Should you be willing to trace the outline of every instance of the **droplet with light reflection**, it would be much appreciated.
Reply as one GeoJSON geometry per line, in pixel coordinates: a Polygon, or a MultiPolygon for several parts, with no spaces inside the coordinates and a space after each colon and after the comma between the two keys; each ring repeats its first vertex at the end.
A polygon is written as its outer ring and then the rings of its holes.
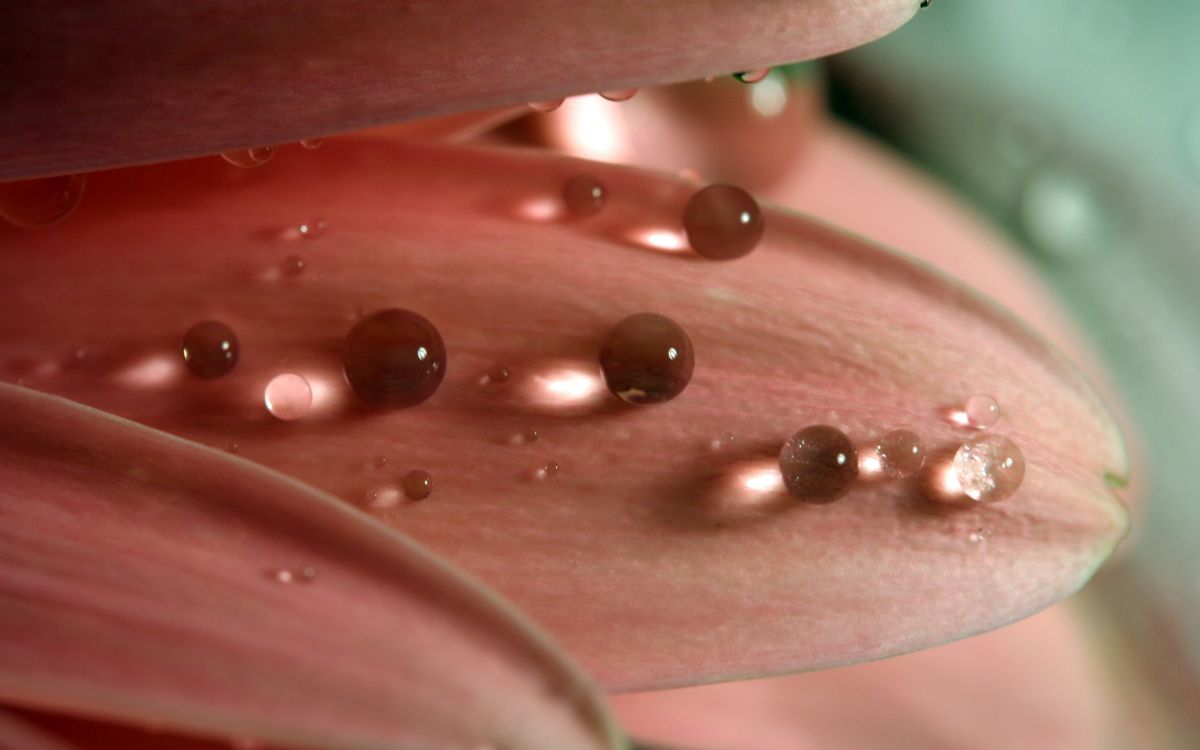
{"type": "Polygon", "coordinates": [[[968,537],[968,539],[971,543],[976,544],[985,541],[991,537],[993,533],[991,529],[983,528],[981,527],[972,532],[968,537]]]}
{"type": "Polygon", "coordinates": [[[227,162],[235,166],[243,168],[252,168],[260,166],[270,161],[275,154],[276,146],[260,146],[254,147],[237,149],[220,153],[221,157],[227,162]]]}
{"type": "Polygon", "coordinates": [[[986,394],[977,394],[970,397],[964,405],[963,412],[968,425],[978,429],[986,429],[995,425],[1000,417],[1000,408],[996,398],[986,394]]]}
{"type": "Polygon", "coordinates": [[[533,110],[542,113],[547,113],[552,112],[560,107],[566,101],[562,98],[547,100],[530,102],[526,105],[533,110]]]}
{"type": "Polygon", "coordinates": [[[86,185],[86,175],[66,175],[48,178],[0,183],[0,217],[17,226],[25,228],[39,228],[51,226],[63,220],[74,211],[80,202],[86,185]]]}
{"type": "Polygon", "coordinates": [[[692,196],[684,209],[683,224],[689,243],[697,253],[713,260],[728,260],[743,257],[755,249],[762,238],[765,222],[760,208],[755,199],[747,192],[735,186],[716,184],[702,189],[692,196]]]}
{"type": "Polygon", "coordinates": [[[324,138],[313,138],[309,139],[303,139],[299,141],[300,145],[304,148],[310,150],[314,150],[320,148],[324,142],[324,138]]]}
{"type": "Polygon", "coordinates": [[[758,83],[767,77],[771,71],[770,67],[734,73],[733,77],[742,83],[751,84],[758,83]]]}
{"type": "Polygon", "coordinates": [[[343,354],[343,365],[346,379],[357,396],[366,404],[377,407],[404,408],[413,406],[426,400],[438,389],[446,373],[446,351],[441,335],[430,321],[413,311],[396,308],[391,308],[372,313],[355,324],[347,336],[343,354]]]}
{"type": "Polygon", "coordinates": [[[405,474],[402,481],[402,485],[405,496],[410,500],[417,501],[428,498],[432,492],[432,476],[427,470],[415,469],[405,474]]]}
{"type": "Polygon", "coordinates": [[[555,461],[549,461],[541,467],[535,472],[535,477],[539,479],[546,479],[554,477],[558,475],[560,471],[559,464],[555,461]]]}
{"type": "Polygon", "coordinates": [[[638,92],[638,88],[629,88],[629,89],[605,91],[599,92],[599,95],[606,100],[614,102],[621,102],[626,101],[634,97],[638,92]]]}
{"type": "Polygon", "coordinates": [[[589,217],[596,214],[603,209],[607,198],[606,191],[602,183],[592,175],[578,175],[568,179],[563,188],[563,198],[565,206],[569,214],[577,218],[589,217]]]}
{"type": "Polygon", "coordinates": [[[694,367],[694,352],[692,343],[684,329],[668,317],[654,313],[639,313],[625,318],[616,324],[605,339],[600,350],[599,361],[606,385],[613,394],[630,404],[641,405],[661,403],[677,397],[690,382],[694,367]]]}
{"type": "Polygon", "coordinates": [[[222,376],[229,372],[237,362],[240,352],[239,342],[232,328],[222,322],[209,320],[195,324],[185,332],[180,349],[182,358],[191,372],[202,378],[209,379],[222,376]]]}
{"type": "Polygon", "coordinates": [[[327,229],[327,224],[323,219],[315,218],[307,221],[301,224],[297,227],[297,232],[300,238],[309,240],[321,238],[325,233],[327,229]]]}
{"type": "Polygon", "coordinates": [[[805,502],[816,504],[830,503],[845,495],[859,475],[858,451],[854,444],[844,432],[829,425],[813,425],[796,432],[784,445],[779,455],[779,465],[784,484],[790,494],[805,502]]]}
{"type": "Polygon", "coordinates": [[[284,421],[294,421],[307,415],[311,409],[313,397],[311,385],[303,376],[293,373],[282,373],[271,379],[264,390],[264,405],[273,416],[284,421]]]}
{"type": "Polygon", "coordinates": [[[920,436],[909,430],[900,429],[889,432],[879,441],[876,447],[881,471],[887,476],[896,479],[911,477],[925,465],[926,456],[920,436]]]}
{"type": "Polygon", "coordinates": [[[970,440],[959,447],[953,458],[952,470],[963,494],[977,502],[992,502],[1008,498],[1020,487],[1025,474],[1025,460],[1021,451],[1013,441],[1003,435],[981,435],[970,440]]]}
{"type": "Polygon", "coordinates": [[[283,260],[283,271],[286,276],[295,277],[299,276],[303,273],[306,264],[302,256],[293,253],[283,260]]]}
{"type": "Polygon", "coordinates": [[[492,384],[499,384],[507,382],[510,378],[511,374],[507,367],[501,363],[496,363],[489,368],[485,377],[486,382],[492,384]]]}

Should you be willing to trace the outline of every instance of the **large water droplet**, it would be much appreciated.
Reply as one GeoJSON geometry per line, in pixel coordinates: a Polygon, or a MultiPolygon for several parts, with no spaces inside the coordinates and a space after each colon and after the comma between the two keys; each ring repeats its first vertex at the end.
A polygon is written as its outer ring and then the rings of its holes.
{"type": "Polygon", "coordinates": [[[653,313],[639,313],[621,320],[610,332],[602,344],[599,359],[605,382],[611,392],[626,402],[637,405],[660,403],[673,399],[683,391],[691,380],[694,367],[694,353],[692,343],[683,328],[667,317],[653,313]]]}
{"type": "Polygon", "coordinates": [[[1013,494],[1024,480],[1025,462],[1022,452],[1009,438],[999,435],[981,435],[965,443],[956,450],[952,466],[958,484],[964,494],[976,501],[985,502],[1002,500],[1013,494]]]}
{"type": "Polygon", "coordinates": [[[237,362],[239,355],[239,343],[234,331],[227,325],[218,321],[204,321],[193,326],[185,333],[181,345],[181,354],[189,369],[195,374],[203,378],[217,378],[229,372],[237,362]]]}
{"type": "Polygon", "coordinates": [[[605,91],[599,92],[599,95],[605,99],[614,102],[620,102],[629,100],[638,93],[638,88],[629,88],[629,89],[605,91]]]}
{"type": "Polygon", "coordinates": [[[582,218],[596,214],[604,207],[606,200],[606,192],[602,183],[592,175],[578,175],[568,180],[565,184],[563,190],[563,199],[567,210],[573,217],[582,218]]]}
{"type": "Polygon", "coordinates": [[[965,403],[963,413],[966,419],[967,424],[978,429],[986,429],[995,425],[1000,417],[1000,408],[996,398],[986,394],[977,394],[970,397],[965,403]]]}
{"type": "Polygon", "coordinates": [[[271,414],[280,420],[291,421],[302,418],[310,411],[312,403],[312,390],[310,384],[303,376],[293,373],[283,373],[274,377],[264,389],[264,404],[271,414]]]}
{"type": "Polygon", "coordinates": [[[0,183],[0,216],[15,225],[26,228],[42,228],[58,223],[70,215],[79,204],[86,185],[86,175],[65,175],[50,178],[0,183]]]}
{"type": "Polygon", "coordinates": [[[923,467],[926,457],[920,437],[912,431],[902,429],[889,432],[876,445],[881,472],[892,478],[905,478],[913,475],[923,467]]]}
{"type": "Polygon", "coordinates": [[[559,108],[565,102],[562,97],[557,99],[529,102],[527,106],[532,110],[543,113],[549,113],[559,108]]]}
{"type": "Polygon", "coordinates": [[[1095,251],[1097,247],[1103,245],[1112,229],[1107,203],[1098,186],[1078,172],[1062,167],[1047,167],[1036,172],[1030,177],[1021,194],[1018,208],[1021,226],[1032,245],[1051,260],[1062,262],[1076,261],[1095,251]]]}
{"type": "Polygon", "coordinates": [[[407,472],[402,480],[402,484],[405,496],[410,500],[417,501],[428,498],[432,492],[432,478],[429,472],[418,469],[407,472]]]}
{"type": "Polygon", "coordinates": [[[796,432],[784,445],[779,456],[779,465],[788,492],[807,503],[821,504],[833,502],[847,493],[859,473],[858,451],[852,441],[841,430],[827,425],[813,425],[796,432]]]}
{"type": "Polygon", "coordinates": [[[360,399],[371,406],[400,408],[413,406],[427,400],[440,386],[446,372],[446,351],[442,338],[431,322],[415,312],[393,308],[374,313],[360,320],[348,334],[343,355],[344,372],[351,387],[360,399]]]}
{"type": "Polygon", "coordinates": [[[244,148],[223,152],[220,156],[232,165],[244,168],[251,168],[261,166],[272,159],[277,148],[273,146],[260,146],[258,147],[244,148]]]}
{"type": "Polygon", "coordinates": [[[692,196],[684,209],[683,224],[689,243],[696,252],[710,259],[721,260],[735,259],[746,255],[755,249],[761,239],[764,229],[764,221],[761,210],[753,197],[745,191],[734,186],[717,184],[702,189],[692,196]]]}
{"type": "Polygon", "coordinates": [[[770,67],[746,71],[739,72],[732,74],[734,78],[743,83],[752,84],[758,83],[767,77],[771,71],[770,67]]]}

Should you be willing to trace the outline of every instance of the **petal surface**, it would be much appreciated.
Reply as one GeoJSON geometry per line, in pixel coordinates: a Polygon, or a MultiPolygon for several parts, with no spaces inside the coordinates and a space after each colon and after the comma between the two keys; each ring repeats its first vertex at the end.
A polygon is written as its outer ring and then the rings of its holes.
{"type": "Polygon", "coordinates": [[[0,389],[0,697],[5,703],[227,738],[252,738],[299,748],[494,747],[598,749],[622,746],[596,696],[580,673],[505,604],[410,543],[324,494],[252,464],[57,398],[5,384],[0,389]]]}
{"type": "Polygon", "coordinates": [[[362,506],[496,586],[554,633],[610,689],[629,689],[829,666],[922,648],[1007,623],[1046,606],[1081,586],[1124,534],[1127,514],[1104,480],[1126,472],[1121,438],[1093,389],[1063,357],[999,307],[920,264],[786,211],[767,207],[765,240],[753,254],[728,264],[705,261],[687,251],[679,217],[696,184],[636,170],[534,153],[345,140],[304,155],[283,153],[261,170],[238,170],[215,159],[94,175],[85,202],[67,222],[42,232],[3,230],[0,276],[14,280],[0,304],[0,375],[241,454],[362,506]],[[863,445],[900,426],[919,431],[937,467],[971,433],[945,416],[974,393],[992,393],[1003,406],[1000,430],[1019,444],[1027,462],[1025,484],[1008,503],[949,509],[926,498],[933,470],[910,482],[862,482],[839,504],[804,508],[779,491],[770,478],[781,443],[802,426],[829,422],[863,445]],[[379,412],[358,406],[341,376],[341,344],[360,313],[384,307],[415,309],[438,326],[450,353],[446,380],[430,400],[413,409],[379,412]],[[597,348],[615,321],[642,310],[665,314],[684,327],[697,349],[696,375],[682,396],[657,408],[630,409],[606,393],[597,368],[597,348]],[[182,331],[206,318],[224,320],[239,333],[242,357],[228,377],[210,382],[189,377],[177,355],[182,331]],[[314,386],[313,411],[296,422],[279,422],[263,409],[263,387],[282,371],[300,373],[314,386]],[[567,218],[561,185],[580,172],[598,176],[609,192],[604,210],[586,221],[567,218]],[[398,481],[412,468],[433,474],[433,497],[418,503],[395,502],[398,481]],[[311,242],[280,231],[317,214],[328,220],[328,232],[311,242]],[[303,275],[282,278],[279,265],[293,252],[306,258],[303,275]],[[484,377],[499,362],[512,374],[503,384],[484,377]]]}

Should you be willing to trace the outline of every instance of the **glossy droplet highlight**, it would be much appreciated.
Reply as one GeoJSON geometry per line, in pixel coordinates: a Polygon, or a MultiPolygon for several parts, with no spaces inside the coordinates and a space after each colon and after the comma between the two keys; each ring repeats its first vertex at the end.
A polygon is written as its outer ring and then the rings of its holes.
{"type": "Polygon", "coordinates": [[[402,483],[404,494],[409,500],[418,501],[429,497],[432,492],[432,478],[429,472],[418,469],[408,472],[403,478],[402,483]]]}
{"type": "Polygon", "coordinates": [[[606,91],[599,92],[600,96],[609,101],[616,102],[626,101],[634,97],[638,92],[638,88],[629,88],[629,89],[606,91]]]}
{"type": "Polygon", "coordinates": [[[446,352],[442,338],[432,323],[417,313],[405,309],[391,308],[374,313],[359,321],[347,335],[343,356],[344,373],[356,396],[370,406],[400,408],[413,406],[427,400],[440,386],[446,372],[446,352]]]}
{"type": "Polygon", "coordinates": [[[601,346],[599,360],[605,382],[611,392],[628,403],[638,405],[654,404],[671,400],[680,394],[690,382],[694,367],[694,355],[692,343],[683,328],[667,317],[653,313],[639,313],[621,320],[610,332],[601,346]]]}
{"type": "Polygon", "coordinates": [[[920,437],[914,432],[902,429],[889,432],[876,445],[881,470],[886,476],[897,479],[912,476],[924,466],[926,457],[920,437]]]}
{"type": "Polygon", "coordinates": [[[1002,500],[1012,495],[1019,487],[1023,480],[1025,472],[1025,462],[1022,452],[1009,438],[999,435],[982,435],[967,442],[958,448],[953,459],[952,468],[960,488],[965,495],[976,501],[987,502],[1002,500]]]}
{"type": "Polygon", "coordinates": [[[567,211],[573,216],[579,218],[595,215],[604,207],[606,200],[606,192],[602,183],[592,175],[578,175],[568,180],[565,184],[563,190],[563,198],[567,211]]]}
{"type": "Polygon", "coordinates": [[[998,422],[1000,415],[1000,408],[996,399],[990,395],[978,394],[969,398],[964,406],[964,415],[968,424],[978,429],[984,429],[992,427],[998,422]]]}
{"type": "Polygon", "coordinates": [[[185,333],[181,345],[181,354],[189,370],[197,376],[208,379],[223,376],[233,368],[239,357],[239,343],[234,331],[227,325],[218,321],[204,321],[193,326],[185,333]]]}
{"type": "Polygon", "coordinates": [[[16,226],[27,228],[39,228],[51,226],[61,221],[71,214],[80,203],[86,184],[86,175],[67,175],[49,178],[0,183],[0,216],[16,226]]]}
{"type": "Polygon", "coordinates": [[[562,97],[557,99],[545,100],[541,101],[529,102],[527,106],[532,110],[543,113],[549,113],[559,108],[565,101],[562,97]]]}
{"type": "Polygon", "coordinates": [[[559,464],[555,461],[549,461],[537,470],[535,474],[538,479],[545,479],[557,476],[560,470],[559,464]]]}
{"type": "Polygon", "coordinates": [[[683,216],[683,224],[689,243],[697,253],[713,260],[728,260],[745,256],[756,248],[764,232],[764,220],[760,208],[754,198],[747,192],[734,186],[718,184],[709,186],[697,192],[686,205],[683,216]]]}
{"type": "Polygon", "coordinates": [[[237,149],[221,153],[221,157],[230,164],[243,168],[251,168],[261,166],[272,159],[277,148],[273,146],[260,146],[248,148],[237,149]]]}
{"type": "Polygon", "coordinates": [[[971,543],[979,543],[987,540],[992,536],[992,532],[990,529],[982,528],[978,528],[969,535],[968,538],[971,543]]]}
{"type": "Polygon", "coordinates": [[[293,277],[300,276],[303,272],[305,268],[305,260],[299,255],[291,255],[283,260],[283,271],[285,275],[293,277]]]}
{"type": "Polygon", "coordinates": [[[268,411],[275,417],[285,422],[300,419],[309,413],[312,403],[312,390],[310,384],[304,377],[294,373],[284,373],[276,376],[268,383],[264,390],[264,403],[268,411]]]}
{"type": "Polygon", "coordinates": [[[318,218],[312,219],[301,224],[297,228],[298,235],[303,239],[317,239],[324,235],[327,229],[327,223],[323,220],[318,218]]]}
{"type": "Polygon", "coordinates": [[[507,367],[501,364],[494,364],[487,372],[485,377],[486,383],[496,384],[500,384],[508,381],[511,374],[507,367]]]}
{"type": "Polygon", "coordinates": [[[299,141],[300,145],[304,148],[310,150],[314,150],[320,148],[324,142],[324,138],[314,138],[310,139],[303,139],[299,141]]]}
{"type": "Polygon", "coordinates": [[[751,84],[758,83],[767,77],[771,71],[770,67],[734,73],[733,77],[742,83],[751,84]]]}
{"type": "Polygon", "coordinates": [[[830,503],[845,495],[859,475],[858,451],[847,435],[840,430],[826,425],[814,425],[796,432],[784,445],[779,456],[779,464],[784,483],[789,493],[803,501],[816,504],[830,503]]]}

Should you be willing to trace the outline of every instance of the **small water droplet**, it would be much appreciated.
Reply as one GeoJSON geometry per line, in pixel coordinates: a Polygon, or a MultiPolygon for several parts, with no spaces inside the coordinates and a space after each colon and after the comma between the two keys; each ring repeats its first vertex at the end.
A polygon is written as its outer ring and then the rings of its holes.
{"type": "Polygon", "coordinates": [[[988,539],[992,536],[992,530],[984,528],[979,528],[970,534],[968,538],[971,543],[979,543],[988,539]]]}
{"type": "Polygon", "coordinates": [[[508,381],[511,374],[507,367],[498,363],[490,367],[485,376],[485,382],[492,384],[500,384],[508,381]]]}
{"type": "Polygon", "coordinates": [[[325,233],[327,229],[327,224],[323,219],[315,218],[307,221],[301,224],[297,227],[297,231],[301,239],[316,239],[322,237],[325,233]]]}
{"type": "Polygon", "coordinates": [[[291,570],[285,568],[281,568],[270,571],[270,576],[279,583],[284,584],[289,584],[295,581],[295,576],[291,570]]]}
{"type": "Polygon", "coordinates": [[[656,404],[671,400],[682,393],[691,380],[694,367],[694,351],[692,343],[686,332],[673,320],[655,313],[639,313],[628,317],[617,323],[606,337],[600,349],[599,360],[605,382],[610,391],[620,399],[634,405],[656,404]]]}
{"type": "Polygon", "coordinates": [[[315,581],[317,574],[315,566],[307,565],[302,568],[295,577],[301,583],[311,583],[315,581]]]}
{"type": "Polygon", "coordinates": [[[410,500],[417,501],[428,498],[432,492],[432,478],[429,472],[418,469],[407,472],[403,478],[402,483],[405,496],[410,500]]]}
{"type": "Polygon", "coordinates": [[[743,257],[756,248],[764,232],[764,221],[761,210],[753,197],[742,189],[728,185],[717,184],[705,187],[692,196],[684,209],[683,224],[689,243],[697,253],[713,260],[727,260],[743,257]]]}
{"type": "Polygon", "coordinates": [[[309,139],[303,139],[299,141],[300,145],[304,148],[310,150],[314,150],[320,148],[324,142],[324,138],[313,138],[309,139]]]}
{"type": "Polygon", "coordinates": [[[606,192],[602,183],[592,175],[578,175],[567,180],[563,189],[563,199],[568,213],[577,218],[581,218],[594,215],[604,207],[606,200],[606,192]]]}
{"type": "Polygon", "coordinates": [[[72,355],[73,359],[77,362],[81,362],[87,357],[87,353],[86,349],[80,347],[73,350],[72,355]]]}
{"type": "Polygon", "coordinates": [[[251,168],[261,166],[272,159],[277,148],[273,146],[254,147],[237,149],[221,153],[221,157],[230,164],[243,168],[251,168]]]}
{"type": "Polygon", "coordinates": [[[209,379],[219,377],[230,371],[237,362],[240,350],[238,340],[233,330],[227,325],[218,321],[204,321],[194,325],[185,333],[181,343],[181,354],[188,368],[195,374],[202,378],[209,379]]]}
{"type": "Polygon", "coordinates": [[[394,507],[401,501],[403,495],[400,488],[390,484],[378,487],[369,491],[367,495],[367,506],[374,509],[382,509],[394,507]]]}
{"type": "Polygon", "coordinates": [[[240,449],[240,445],[236,442],[231,442],[226,444],[225,449],[227,451],[234,454],[238,453],[240,449]]]}
{"type": "Polygon", "coordinates": [[[301,275],[305,269],[305,262],[302,256],[294,254],[284,259],[283,264],[283,271],[285,275],[292,277],[296,277],[301,275]]]}
{"type": "Polygon", "coordinates": [[[384,469],[388,466],[389,460],[386,456],[380,456],[374,457],[372,464],[375,469],[380,470],[384,469]]]}
{"type": "Polygon", "coordinates": [[[540,435],[537,430],[529,430],[521,432],[513,433],[508,440],[509,444],[514,446],[527,444],[535,442],[539,439],[540,435]]]}
{"type": "Polygon", "coordinates": [[[366,404],[377,407],[405,408],[421,403],[433,395],[443,380],[446,369],[446,350],[440,334],[430,321],[412,311],[393,308],[373,313],[356,323],[347,336],[343,356],[343,365],[346,378],[356,395],[366,404]]]}
{"type": "Polygon", "coordinates": [[[735,435],[732,433],[726,433],[718,438],[713,439],[710,443],[710,449],[715,452],[725,450],[730,448],[733,446],[735,439],[735,435]]]}
{"type": "Polygon", "coordinates": [[[890,432],[883,437],[876,446],[881,470],[889,477],[898,479],[911,476],[923,467],[926,457],[920,437],[912,431],[900,429],[890,432]]]}
{"type": "Polygon", "coordinates": [[[65,175],[56,177],[0,183],[0,216],[16,226],[27,228],[42,228],[56,224],[71,214],[80,203],[86,184],[86,175],[65,175]]]}
{"type": "Polygon", "coordinates": [[[966,401],[963,412],[966,418],[967,424],[977,429],[986,429],[995,425],[1000,417],[1000,408],[996,398],[986,394],[977,394],[972,396],[966,401]]]}
{"type": "Polygon", "coordinates": [[[975,501],[986,502],[1002,500],[1012,495],[1019,487],[1023,480],[1025,471],[1025,462],[1022,451],[1006,436],[988,434],[974,438],[960,446],[955,454],[952,465],[956,480],[963,493],[975,501]]]}
{"type": "Polygon", "coordinates": [[[833,502],[847,493],[859,474],[858,449],[844,432],[828,425],[813,425],[796,432],[784,445],[779,456],[780,470],[789,493],[806,502],[820,504],[833,502]]]}
{"type": "Polygon", "coordinates": [[[758,83],[767,77],[771,71],[770,67],[746,71],[739,72],[732,74],[734,78],[743,83],[752,84],[758,83]]]}
{"type": "Polygon", "coordinates": [[[529,102],[527,106],[532,110],[543,113],[549,113],[559,108],[564,103],[565,99],[559,98],[557,99],[545,100],[541,101],[529,102]]]}
{"type": "Polygon", "coordinates": [[[268,411],[275,417],[284,421],[298,420],[308,414],[312,404],[312,390],[310,384],[303,376],[293,373],[283,373],[273,377],[264,390],[264,403],[268,411]]]}
{"type": "Polygon", "coordinates": [[[605,91],[598,92],[600,96],[609,101],[616,102],[621,102],[626,101],[634,97],[638,92],[638,88],[629,88],[629,89],[605,91]]]}
{"type": "Polygon", "coordinates": [[[540,479],[544,479],[556,476],[559,474],[560,469],[559,464],[555,461],[549,461],[537,470],[536,477],[540,479]]]}

